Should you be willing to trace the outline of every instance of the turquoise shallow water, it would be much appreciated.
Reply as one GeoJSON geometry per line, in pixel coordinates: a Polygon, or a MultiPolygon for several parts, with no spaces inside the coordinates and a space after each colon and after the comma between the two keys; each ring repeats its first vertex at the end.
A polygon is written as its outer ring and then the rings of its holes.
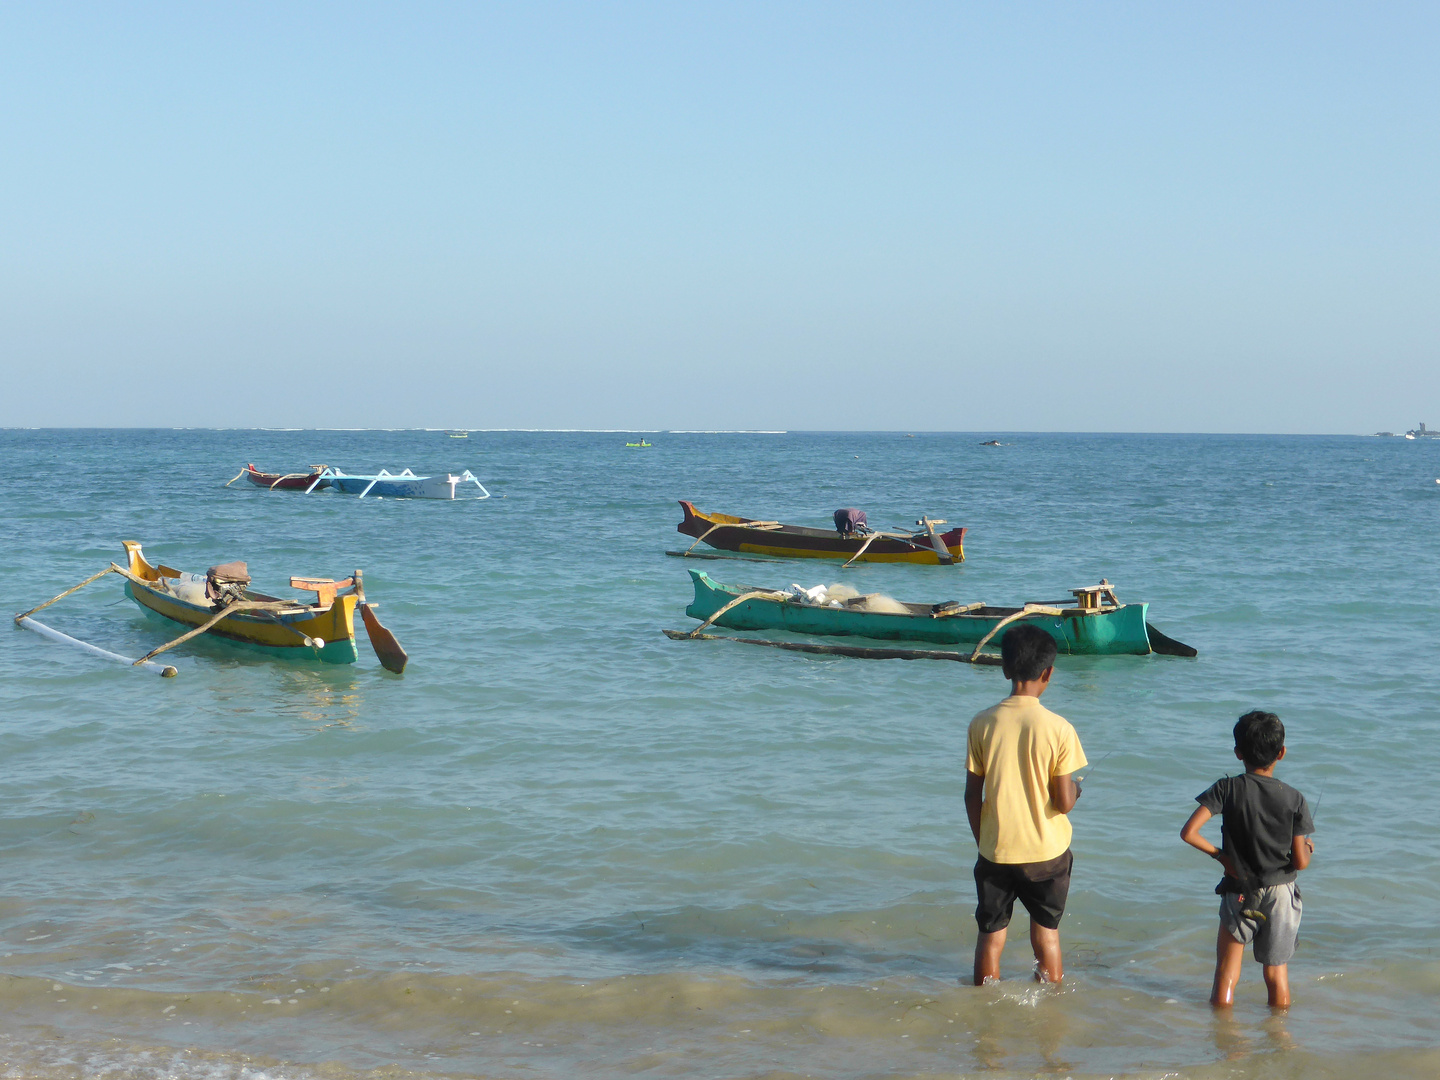
{"type": "MultiPolygon", "coordinates": [[[[413,659],[403,678],[384,673],[364,645],[357,666],[285,662],[205,639],[175,650],[176,680],[124,671],[12,627],[0,652],[0,859],[0,1058],[14,1076],[757,1076],[1151,1076],[1436,1075],[1440,1066],[1434,1011],[1440,992],[1440,844],[1429,820],[1440,749],[1435,709],[1440,443],[1356,438],[1014,435],[983,449],[980,435],[651,433],[652,449],[625,450],[625,434],[478,433],[462,443],[431,431],[2,431],[0,594],[8,612],[27,609],[119,557],[122,538],[185,570],[242,557],[261,588],[364,568],[369,593],[413,659]],[[1018,939],[999,987],[960,988],[974,939],[971,843],[962,809],[964,725],[1006,689],[997,671],[953,664],[813,658],[716,642],[671,643],[659,629],[689,627],[677,497],[707,508],[822,525],[837,506],[860,505],[882,527],[930,513],[970,527],[960,569],[773,561],[699,564],[717,578],[777,586],[842,581],[909,600],[1043,600],[1106,576],[1199,658],[1065,658],[1045,703],[1074,721],[1093,761],[1111,752],[1075,812],[1077,870],[1064,931],[1070,980],[1060,993],[1034,990],[1018,939]],[[1258,705],[1281,713],[1292,749],[1279,774],[1317,802],[1317,859],[1301,880],[1307,906],[1289,1016],[1268,1016],[1257,970],[1247,970],[1234,1018],[1217,1020],[1206,1005],[1215,925],[1212,865],[1177,840],[1194,795],[1235,765],[1227,735],[1237,714],[1258,705]],[[247,460],[269,469],[472,468],[496,496],[478,504],[382,501],[221,487],[247,460]]],[[[39,616],[61,630],[134,656],[170,637],[106,578],[39,616]]]]}

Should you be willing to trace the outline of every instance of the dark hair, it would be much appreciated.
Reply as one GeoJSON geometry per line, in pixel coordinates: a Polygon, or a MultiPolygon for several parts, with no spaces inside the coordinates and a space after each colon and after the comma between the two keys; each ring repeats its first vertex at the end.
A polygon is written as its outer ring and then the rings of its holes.
{"type": "Polygon", "coordinates": [[[1254,710],[1240,717],[1233,729],[1235,745],[1247,767],[1257,769],[1266,768],[1276,761],[1285,745],[1285,727],[1276,714],[1258,710],[1254,710]]]}
{"type": "Polygon", "coordinates": [[[1017,681],[1030,681],[1039,678],[1047,668],[1052,667],[1058,651],[1054,640],[1049,633],[1034,625],[1022,624],[1008,630],[1001,639],[1002,669],[1007,678],[1017,681]]]}

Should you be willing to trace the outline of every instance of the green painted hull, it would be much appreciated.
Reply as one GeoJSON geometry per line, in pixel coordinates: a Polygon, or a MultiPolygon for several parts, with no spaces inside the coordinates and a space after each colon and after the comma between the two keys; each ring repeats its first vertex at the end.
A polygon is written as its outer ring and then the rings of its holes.
{"type": "MultiPolygon", "coordinates": [[[[739,630],[783,630],[806,634],[929,642],[937,644],[974,647],[1006,617],[1019,608],[986,607],[972,613],[935,618],[929,612],[929,605],[911,605],[911,614],[868,612],[752,597],[718,618],[716,625],[739,630]]],[[[1152,652],[1146,621],[1148,605],[1141,602],[1089,615],[1067,610],[1058,616],[1037,613],[1010,624],[1028,623],[1042,628],[1054,638],[1061,653],[1081,655],[1146,654],[1152,652]]],[[[750,588],[720,584],[701,571],[690,570],[696,599],[686,608],[686,615],[703,621],[750,588]]],[[[998,636],[986,646],[998,650],[998,636]]]]}

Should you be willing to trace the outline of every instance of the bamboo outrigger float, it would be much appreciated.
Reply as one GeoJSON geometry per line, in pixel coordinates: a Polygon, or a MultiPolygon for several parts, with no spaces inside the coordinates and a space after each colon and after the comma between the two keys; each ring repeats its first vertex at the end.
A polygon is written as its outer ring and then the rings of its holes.
{"type": "MultiPolygon", "coordinates": [[[[15,617],[17,624],[113,660],[130,662],[133,666],[156,668],[152,658],[204,632],[287,657],[313,656],[326,663],[347,664],[358,660],[353,616],[358,608],[371,643],[383,667],[395,673],[403,673],[409,656],[373,613],[374,604],[366,600],[361,570],[343,580],[291,577],[290,587],[315,594],[314,600],[281,598],[253,591],[245,563],[230,563],[210,568],[205,574],[186,573],[161,564],[150,564],[137,541],[123,541],[128,565],[115,564],[49,601],[15,617]],[[111,572],[125,578],[125,594],[143,608],[191,629],[133,662],[35,622],[30,616],[111,572]]],[[[177,670],[169,666],[159,673],[173,677],[177,670]]]]}
{"type": "Polygon", "coordinates": [[[691,554],[701,542],[722,551],[794,558],[841,559],[848,565],[855,562],[955,565],[964,561],[963,539],[966,529],[958,528],[940,534],[935,528],[948,522],[923,516],[917,523],[921,530],[912,534],[881,531],[849,532],[790,525],[723,514],[701,512],[690,501],[679,500],[685,516],[676,531],[698,539],[684,552],[666,552],[673,556],[712,558],[717,556],[691,554]]]}
{"type": "Polygon", "coordinates": [[[997,607],[981,603],[906,604],[873,594],[819,602],[802,593],[720,584],[701,571],[690,570],[695,596],[685,614],[702,622],[694,631],[670,633],[675,638],[699,637],[712,624],[739,630],[777,629],[807,634],[924,642],[972,648],[967,661],[984,662],[986,645],[998,649],[998,635],[1010,626],[1023,621],[1038,626],[1055,639],[1060,653],[1076,655],[1158,654],[1194,656],[1197,651],[1161,633],[1147,623],[1148,603],[1120,604],[1110,583],[1071,590],[1074,600],[1055,603],[1029,603],[1016,607],[997,607]]]}

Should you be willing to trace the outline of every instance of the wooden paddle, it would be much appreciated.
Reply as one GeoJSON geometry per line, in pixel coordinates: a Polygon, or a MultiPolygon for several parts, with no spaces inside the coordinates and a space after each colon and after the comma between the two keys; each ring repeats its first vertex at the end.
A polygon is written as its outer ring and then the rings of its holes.
{"type": "Polygon", "coordinates": [[[383,626],[368,602],[361,602],[360,607],[363,621],[370,641],[378,659],[384,668],[396,674],[403,674],[408,660],[408,655],[391,632],[383,626]]]}

